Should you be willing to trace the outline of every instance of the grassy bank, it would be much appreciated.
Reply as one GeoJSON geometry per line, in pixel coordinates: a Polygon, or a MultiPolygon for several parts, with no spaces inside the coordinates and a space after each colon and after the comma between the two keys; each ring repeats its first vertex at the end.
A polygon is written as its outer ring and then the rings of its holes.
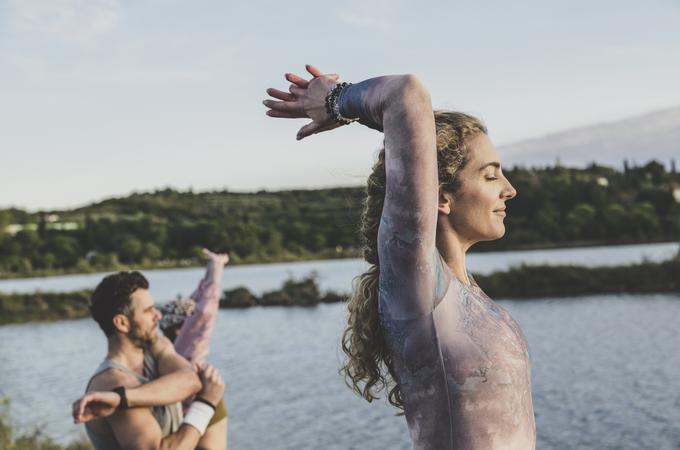
{"type": "Polygon", "coordinates": [[[625,266],[590,268],[579,266],[522,266],[505,271],[486,275],[474,276],[478,283],[491,298],[509,298],[522,299],[590,295],[595,294],[626,293],[630,294],[680,292],[680,259],[676,259],[660,263],[647,263],[625,266]]]}
{"type": "Polygon", "coordinates": [[[75,441],[65,446],[57,444],[51,439],[41,434],[39,430],[37,429],[31,433],[17,433],[9,420],[6,410],[8,401],[0,399],[0,439],[0,449],[5,450],[93,450],[92,445],[84,440],[80,441],[75,441]]]}
{"type": "Polygon", "coordinates": [[[85,290],[61,293],[47,292],[39,292],[27,294],[0,294],[0,324],[19,323],[34,321],[49,321],[80,318],[90,315],[88,307],[90,291],[85,290]]]}
{"type": "MultiPolygon", "coordinates": [[[[490,297],[497,299],[502,298],[524,299],[554,297],[570,297],[583,295],[628,293],[630,294],[680,292],[680,258],[660,263],[650,262],[627,266],[590,268],[577,266],[522,266],[493,274],[475,276],[478,283],[490,297]]],[[[0,294],[0,324],[81,318],[89,316],[88,307],[89,290],[66,293],[39,292],[30,294],[0,294]]],[[[321,292],[315,274],[302,279],[288,279],[280,288],[257,296],[244,287],[224,291],[220,304],[220,308],[243,308],[255,306],[313,306],[318,304],[345,301],[348,293],[321,292]]]]}

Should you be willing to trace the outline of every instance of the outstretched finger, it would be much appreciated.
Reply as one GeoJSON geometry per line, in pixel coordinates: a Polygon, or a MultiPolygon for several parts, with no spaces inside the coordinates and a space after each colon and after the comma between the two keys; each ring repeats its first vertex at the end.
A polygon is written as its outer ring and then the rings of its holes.
{"type": "MultiPolygon", "coordinates": [[[[290,93],[278,90],[278,89],[273,88],[269,88],[266,92],[270,96],[280,100],[287,101],[295,101],[295,96],[290,93]]],[[[296,87],[297,89],[297,85],[295,85],[296,87]]]]}
{"type": "Polygon", "coordinates": [[[264,100],[263,104],[270,109],[282,112],[294,113],[297,112],[304,113],[301,105],[297,102],[280,101],[268,100],[264,100]]]}
{"type": "Polygon", "coordinates": [[[295,113],[283,112],[270,109],[270,110],[266,111],[266,115],[270,117],[281,118],[302,118],[307,117],[305,114],[301,113],[295,113]]]}
{"type": "Polygon", "coordinates": [[[290,82],[302,88],[306,88],[309,83],[309,81],[295,74],[290,73],[286,73],[288,74],[285,74],[285,78],[290,82]]]}
{"type": "Polygon", "coordinates": [[[331,78],[336,81],[340,78],[338,74],[323,74],[323,72],[314,66],[309,64],[308,63],[305,67],[309,74],[316,78],[321,76],[324,75],[331,78]]]}
{"type": "Polygon", "coordinates": [[[301,88],[296,85],[292,84],[289,88],[290,92],[294,98],[300,97],[304,95],[306,91],[305,89],[301,88]]]}
{"type": "Polygon", "coordinates": [[[318,77],[324,74],[323,73],[323,72],[314,66],[310,64],[307,64],[305,67],[308,73],[314,77],[318,77]]]}
{"type": "Polygon", "coordinates": [[[300,140],[313,134],[320,132],[324,127],[320,123],[316,122],[311,122],[301,127],[297,134],[296,139],[300,140]]]}

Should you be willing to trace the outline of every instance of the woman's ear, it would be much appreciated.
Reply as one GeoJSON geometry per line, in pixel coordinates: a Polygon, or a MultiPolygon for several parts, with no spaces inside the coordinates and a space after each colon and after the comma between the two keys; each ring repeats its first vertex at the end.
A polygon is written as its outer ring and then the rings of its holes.
{"type": "Polygon", "coordinates": [[[451,214],[453,206],[453,196],[450,192],[445,191],[440,188],[439,190],[438,209],[438,213],[441,214],[447,215],[451,214]]]}

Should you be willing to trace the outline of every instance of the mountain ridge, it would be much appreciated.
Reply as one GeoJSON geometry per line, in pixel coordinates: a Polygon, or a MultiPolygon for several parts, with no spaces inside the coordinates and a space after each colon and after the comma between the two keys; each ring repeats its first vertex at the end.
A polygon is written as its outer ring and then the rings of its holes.
{"type": "Polygon", "coordinates": [[[554,164],[558,162],[563,165],[582,167],[593,162],[621,167],[624,160],[639,164],[654,159],[666,165],[680,157],[680,105],[614,121],[603,122],[551,133],[541,136],[499,146],[499,151],[503,157],[506,165],[521,165],[526,166],[554,164]]]}

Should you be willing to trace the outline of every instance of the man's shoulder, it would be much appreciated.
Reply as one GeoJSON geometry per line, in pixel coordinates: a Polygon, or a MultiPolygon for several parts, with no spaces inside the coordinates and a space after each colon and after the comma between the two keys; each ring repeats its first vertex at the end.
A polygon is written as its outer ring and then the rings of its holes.
{"type": "Polygon", "coordinates": [[[96,374],[91,380],[88,387],[88,391],[101,391],[110,390],[116,387],[121,386],[128,388],[139,386],[141,383],[137,378],[132,375],[114,367],[111,367],[96,374]]]}
{"type": "Polygon", "coordinates": [[[163,336],[158,336],[154,343],[151,347],[149,351],[144,354],[149,356],[156,360],[160,359],[164,354],[171,353],[175,353],[174,345],[167,337],[163,336]]]}

